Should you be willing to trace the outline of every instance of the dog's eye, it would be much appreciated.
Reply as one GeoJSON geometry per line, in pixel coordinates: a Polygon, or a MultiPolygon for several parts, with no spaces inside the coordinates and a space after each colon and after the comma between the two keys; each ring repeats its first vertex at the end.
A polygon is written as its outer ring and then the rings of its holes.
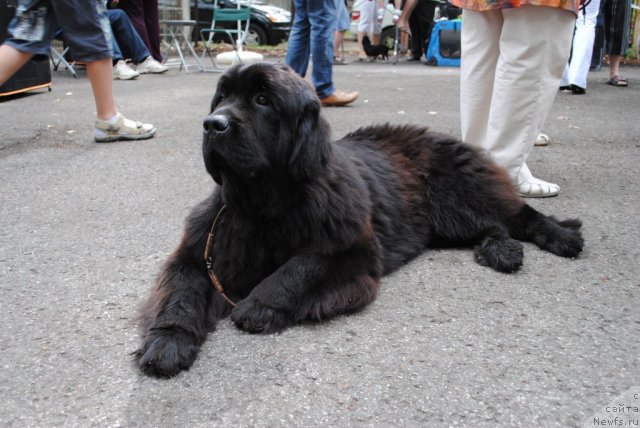
{"type": "Polygon", "coordinates": [[[263,95],[258,95],[255,100],[257,104],[262,105],[264,105],[263,106],[268,104],[267,98],[263,95]]]}

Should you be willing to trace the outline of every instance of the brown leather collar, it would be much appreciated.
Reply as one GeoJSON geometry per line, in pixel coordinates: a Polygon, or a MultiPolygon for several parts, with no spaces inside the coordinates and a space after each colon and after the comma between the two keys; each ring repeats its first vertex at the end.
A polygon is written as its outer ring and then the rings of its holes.
{"type": "Polygon", "coordinates": [[[206,265],[208,274],[215,289],[225,300],[228,303],[234,308],[237,304],[231,300],[225,293],[224,289],[221,282],[213,269],[214,260],[212,253],[216,227],[219,219],[226,207],[224,204],[217,214],[213,222],[210,232],[209,232],[205,249],[204,258],[206,265]]]}

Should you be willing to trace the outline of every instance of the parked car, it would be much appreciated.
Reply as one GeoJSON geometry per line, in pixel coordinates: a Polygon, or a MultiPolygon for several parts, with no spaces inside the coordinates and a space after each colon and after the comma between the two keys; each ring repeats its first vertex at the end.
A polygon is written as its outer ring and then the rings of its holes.
{"type": "MultiPolygon", "coordinates": [[[[237,8],[239,2],[241,6],[251,5],[251,17],[249,27],[249,34],[245,41],[245,45],[276,45],[282,41],[287,39],[291,26],[291,13],[282,8],[266,4],[259,0],[250,2],[242,0],[237,3],[231,0],[218,0],[217,4],[219,8],[237,8]]],[[[198,29],[210,28],[212,19],[215,0],[198,0],[198,29]]],[[[228,23],[220,23],[220,28],[236,28],[234,22],[228,23]]],[[[195,2],[191,0],[191,17],[195,20],[195,2]]],[[[214,39],[216,41],[229,40],[222,34],[217,34],[214,39]]]]}

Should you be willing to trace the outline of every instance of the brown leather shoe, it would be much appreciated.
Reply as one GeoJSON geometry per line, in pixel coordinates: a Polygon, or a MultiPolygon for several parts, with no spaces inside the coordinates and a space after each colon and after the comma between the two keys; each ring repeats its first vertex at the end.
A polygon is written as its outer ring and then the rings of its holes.
{"type": "Polygon", "coordinates": [[[359,96],[359,92],[351,92],[347,93],[339,90],[335,90],[332,94],[327,97],[320,99],[323,106],[343,106],[348,104],[352,102],[359,96]]]}

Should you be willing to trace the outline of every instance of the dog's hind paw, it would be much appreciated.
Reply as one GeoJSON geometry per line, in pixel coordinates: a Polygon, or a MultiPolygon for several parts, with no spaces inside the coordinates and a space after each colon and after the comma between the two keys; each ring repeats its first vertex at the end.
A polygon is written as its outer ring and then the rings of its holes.
{"type": "Polygon", "coordinates": [[[147,375],[159,377],[171,377],[183,370],[189,369],[193,363],[197,355],[199,348],[197,341],[194,335],[180,328],[173,328],[151,329],[145,339],[141,348],[133,354],[136,362],[141,371],[147,375]]]}
{"type": "Polygon", "coordinates": [[[231,320],[242,330],[252,333],[273,333],[278,332],[286,328],[292,324],[290,318],[282,311],[265,305],[259,302],[257,298],[251,296],[241,301],[240,301],[231,314],[231,320]]]}
{"type": "Polygon", "coordinates": [[[549,238],[545,248],[552,253],[562,257],[573,258],[578,256],[582,252],[584,245],[584,240],[580,231],[573,228],[565,228],[555,236],[549,238]]]}

